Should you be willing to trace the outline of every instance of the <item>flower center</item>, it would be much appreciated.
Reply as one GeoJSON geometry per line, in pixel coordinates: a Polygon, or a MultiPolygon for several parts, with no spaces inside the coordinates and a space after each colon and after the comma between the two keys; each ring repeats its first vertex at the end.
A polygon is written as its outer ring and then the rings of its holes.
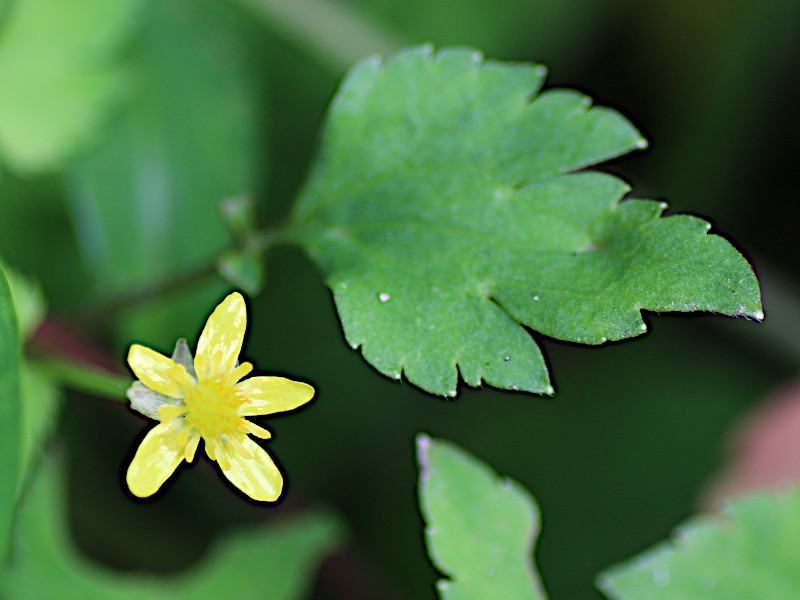
{"type": "Polygon", "coordinates": [[[188,410],[185,416],[187,424],[196,429],[203,438],[207,439],[241,430],[243,419],[238,412],[245,399],[240,396],[224,375],[208,380],[198,382],[185,396],[183,400],[188,410]]]}

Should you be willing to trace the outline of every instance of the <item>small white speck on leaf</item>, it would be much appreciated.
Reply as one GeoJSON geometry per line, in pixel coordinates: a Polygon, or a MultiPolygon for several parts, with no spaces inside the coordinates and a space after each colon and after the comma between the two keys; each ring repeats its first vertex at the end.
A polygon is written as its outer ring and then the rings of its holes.
{"type": "Polygon", "coordinates": [[[384,303],[390,300],[391,298],[390,294],[389,294],[385,292],[381,292],[378,296],[379,301],[384,303]]]}
{"type": "Polygon", "coordinates": [[[536,295],[532,297],[534,301],[539,301],[539,297],[540,296],[536,295]]]}

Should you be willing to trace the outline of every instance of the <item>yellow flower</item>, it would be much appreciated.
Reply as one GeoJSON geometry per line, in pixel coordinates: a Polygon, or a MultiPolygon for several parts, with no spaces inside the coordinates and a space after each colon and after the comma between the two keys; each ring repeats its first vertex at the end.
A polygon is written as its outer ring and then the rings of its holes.
{"type": "Polygon", "coordinates": [[[216,308],[208,319],[198,341],[194,360],[184,339],[178,340],[172,359],[136,343],[129,348],[128,363],[138,379],[126,392],[132,407],[147,416],[162,421],[146,435],[128,469],[127,482],[132,493],[142,498],[154,494],[184,460],[191,462],[202,437],[207,455],[218,463],[224,475],[237,487],[255,500],[274,501],[280,496],[283,483],[282,475],[268,453],[251,439],[248,434],[267,440],[272,434],[245,418],[292,410],[308,402],[314,394],[314,387],[280,377],[261,376],[239,381],[253,369],[251,362],[237,363],[246,328],[246,305],[241,294],[234,292],[227,296],[216,308]]]}

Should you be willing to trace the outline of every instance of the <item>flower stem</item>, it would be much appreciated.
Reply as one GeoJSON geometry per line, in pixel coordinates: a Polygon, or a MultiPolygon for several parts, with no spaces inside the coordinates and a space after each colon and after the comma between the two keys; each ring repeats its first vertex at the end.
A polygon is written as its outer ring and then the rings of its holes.
{"type": "Polygon", "coordinates": [[[55,382],[60,384],[67,388],[86,393],[95,396],[127,402],[125,391],[131,384],[132,380],[128,377],[117,375],[96,367],[78,363],[65,359],[48,357],[34,362],[37,369],[55,382]]]}

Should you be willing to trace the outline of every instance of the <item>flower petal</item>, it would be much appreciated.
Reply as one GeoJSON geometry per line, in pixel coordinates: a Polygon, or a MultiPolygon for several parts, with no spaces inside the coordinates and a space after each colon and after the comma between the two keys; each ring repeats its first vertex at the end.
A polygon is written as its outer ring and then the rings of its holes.
{"type": "Polygon", "coordinates": [[[229,372],[235,368],[244,338],[247,318],[244,298],[237,292],[233,292],[226,297],[215,309],[208,319],[198,341],[195,359],[196,372],[201,380],[206,380],[218,375],[229,372]]]}
{"type": "Polygon", "coordinates": [[[315,392],[314,388],[307,384],[280,377],[261,376],[250,378],[236,385],[236,389],[239,394],[247,398],[247,402],[241,407],[239,414],[243,416],[265,415],[292,410],[308,402],[313,396],[315,392]]]}
{"type": "Polygon", "coordinates": [[[128,358],[128,363],[137,378],[146,386],[154,391],[171,398],[182,398],[183,394],[179,385],[183,376],[179,374],[182,372],[186,375],[187,381],[190,379],[184,369],[178,368],[173,360],[147,347],[134,343],[129,349],[128,358]]]}
{"type": "Polygon", "coordinates": [[[178,443],[178,429],[183,426],[179,419],[156,425],[145,437],[138,449],[128,469],[126,478],[130,492],[139,497],[148,497],[156,492],[175,470],[184,458],[184,447],[178,443]]]}
{"type": "Polygon", "coordinates": [[[278,499],[281,493],[283,484],[283,477],[272,459],[266,451],[246,436],[239,440],[231,439],[223,450],[229,462],[229,468],[222,470],[223,474],[237,487],[243,492],[255,500],[272,502],[278,499]],[[251,454],[251,458],[245,458],[242,454],[251,454]],[[240,445],[244,453],[238,452],[240,445]]]}

